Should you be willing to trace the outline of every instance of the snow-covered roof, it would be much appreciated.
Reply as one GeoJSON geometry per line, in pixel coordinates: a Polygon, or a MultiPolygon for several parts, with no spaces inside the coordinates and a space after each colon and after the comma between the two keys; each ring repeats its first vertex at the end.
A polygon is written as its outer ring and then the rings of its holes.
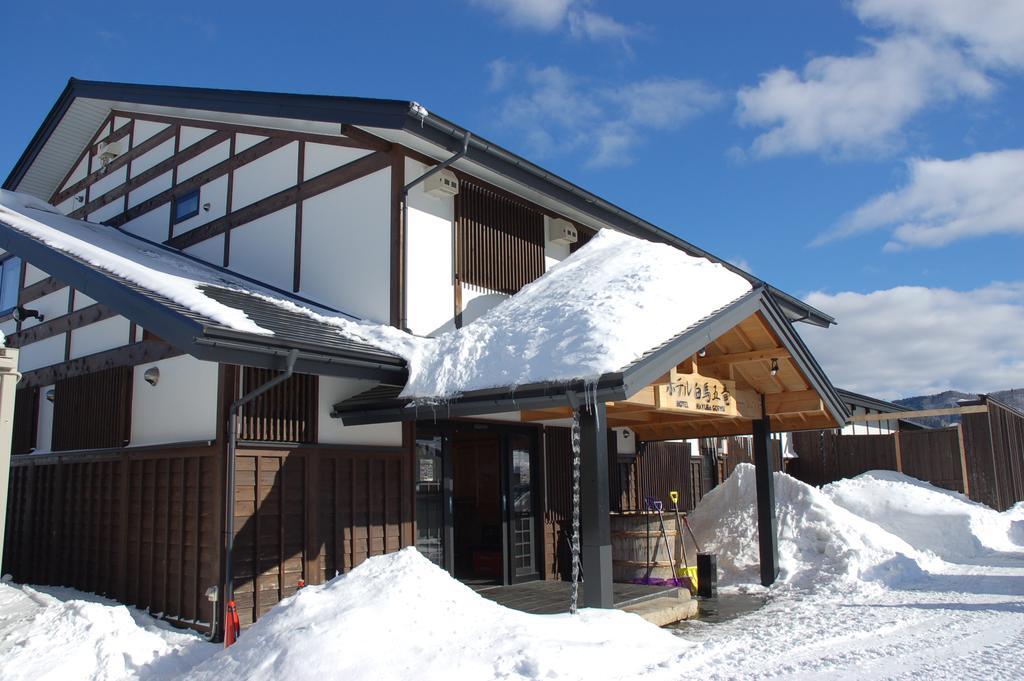
{"type": "Polygon", "coordinates": [[[602,375],[624,369],[653,349],[751,291],[749,282],[720,265],[670,247],[604,229],[585,246],[534,281],[463,328],[443,334],[435,339],[422,339],[414,346],[388,348],[409,360],[410,376],[402,395],[410,398],[451,397],[475,390],[574,380],[595,381],[602,375]]]}
{"type": "MultiPolygon", "coordinates": [[[[29,195],[0,190],[0,244],[98,301],[144,325],[180,349],[205,359],[260,365],[250,355],[225,356],[243,346],[248,354],[258,345],[262,354],[280,356],[283,348],[305,350],[295,370],[370,378],[388,376],[390,381],[404,382],[404,362],[400,357],[359,341],[339,327],[355,322],[355,318],[261,284],[182,253],[113,228],[63,216],[56,208],[29,195]],[[342,360],[386,367],[379,372],[349,371],[342,360]]],[[[267,360],[268,368],[275,368],[279,362],[267,360]]]]}

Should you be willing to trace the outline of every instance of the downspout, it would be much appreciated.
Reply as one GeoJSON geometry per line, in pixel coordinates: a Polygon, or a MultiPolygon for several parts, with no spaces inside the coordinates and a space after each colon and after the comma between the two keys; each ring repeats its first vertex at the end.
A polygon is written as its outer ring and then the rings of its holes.
{"type": "MultiPolygon", "coordinates": [[[[225,552],[224,593],[222,601],[225,605],[233,601],[233,558],[235,491],[235,467],[237,443],[237,414],[241,407],[291,377],[298,354],[298,349],[291,349],[285,359],[285,371],[237,399],[230,405],[228,417],[228,435],[225,483],[225,521],[224,525],[225,541],[225,552]]],[[[225,617],[224,626],[229,626],[229,621],[225,617]]]]}
{"type": "Polygon", "coordinates": [[[462,149],[404,186],[402,190],[402,208],[401,227],[403,235],[402,240],[402,287],[400,305],[401,310],[399,328],[408,331],[407,297],[408,279],[408,193],[412,188],[445,169],[467,154],[471,135],[467,130],[463,138],[462,149]]]}

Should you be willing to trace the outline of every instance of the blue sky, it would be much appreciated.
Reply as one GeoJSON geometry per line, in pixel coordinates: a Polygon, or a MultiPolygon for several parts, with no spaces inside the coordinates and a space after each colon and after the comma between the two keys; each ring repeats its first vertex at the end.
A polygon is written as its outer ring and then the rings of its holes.
{"type": "Polygon", "coordinates": [[[616,3],[605,0],[441,0],[435,3],[304,3],[301,11],[285,11],[279,3],[176,3],[168,13],[139,3],[106,3],[102,8],[74,3],[18,3],[6,10],[6,58],[3,68],[11,105],[1,108],[0,166],[11,167],[70,76],[91,79],[411,99],[532,160],[836,315],[841,325],[825,334],[804,333],[837,384],[887,397],[951,388],[985,390],[1024,386],[1024,286],[1021,265],[1024,247],[1024,3],[968,0],[908,0],[616,3]]]}

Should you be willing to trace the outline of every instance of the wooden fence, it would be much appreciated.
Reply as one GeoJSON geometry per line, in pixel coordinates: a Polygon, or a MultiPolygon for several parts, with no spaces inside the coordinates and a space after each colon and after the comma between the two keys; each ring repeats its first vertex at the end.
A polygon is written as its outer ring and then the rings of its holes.
{"type": "Polygon", "coordinates": [[[221,492],[218,459],[212,446],[143,451],[117,450],[93,453],[16,456],[12,461],[3,570],[20,582],[66,586],[106,596],[160,614],[167,620],[200,628],[210,621],[210,605],[203,595],[207,587],[219,584],[221,492]]]}
{"type": "Polygon", "coordinates": [[[892,434],[858,435],[844,435],[829,431],[810,431],[793,433],[794,447],[799,456],[798,463],[790,467],[791,474],[808,484],[822,485],[844,478],[851,478],[871,470],[888,470],[897,471],[944,488],[968,494],[970,488],[966,475],[966,454],[961,448],[960,430],[956,427],[942,429],[900,432],[892,434]]]}

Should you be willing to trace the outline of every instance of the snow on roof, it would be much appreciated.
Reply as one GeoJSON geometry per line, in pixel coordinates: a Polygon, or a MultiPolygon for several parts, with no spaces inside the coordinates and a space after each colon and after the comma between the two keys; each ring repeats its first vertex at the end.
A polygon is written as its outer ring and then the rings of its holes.
{"type": "MultiPolygon", "coordinates": [[[[448,397],[473,390],[582,379],[595,380],[605,374],[624,369],[644,355],[750,291],[750,282],[720,265],[688,254],[669,245],[658,244],[605,229],[577,252],[468,325],[421,345],[409,359],[410,376],[403,397],[448,397]]],[[[408,349],[392,348],[400,354],[408,349]]]]}
{"type": "Polygon", "coordinates": [[[205,284],[233,288],[251,289],[253,284],[151,243],[109,227],[67,217],[51,205],[26,194],[0,190],[0,221],[56,250],[83,260],[96,267],[161,295],[203,316],[235,330],[267,335],[272,333],[258,326],[239,310],[220,303],[205,295],[198,287],[205,284]]]}
{"type": "Polygon", "coordinates": [[[410,375],[402,397],[446,399],[474,390],[596,378],[625,368],[649,352],[750,291],[750,282],[719,264],[687,254],[672,246],[650,242],[605,229],[577,252],[467,326],[432,339],[414,336],[387,325],[361,321],[303,303],[155,244],[111,228],[66,217],[50,205],[28,195],[0,190],[0,221],[60,251],[152,291],[229,328],[260,334],[271,334],[238,310],[208,297],[199,287],[209,285],[240,289],[292,311],[336,327],[341,334],[398,355],[407,361],[410,375]]]}

